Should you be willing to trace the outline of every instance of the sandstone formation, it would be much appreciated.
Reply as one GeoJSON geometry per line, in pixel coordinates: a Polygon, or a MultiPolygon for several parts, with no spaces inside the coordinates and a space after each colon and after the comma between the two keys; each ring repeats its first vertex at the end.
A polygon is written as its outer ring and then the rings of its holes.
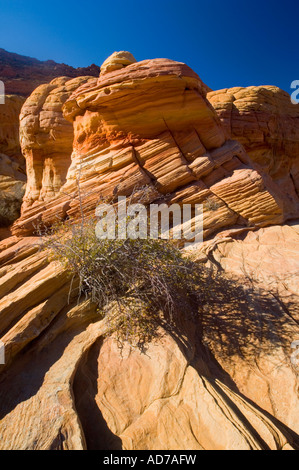
{"type": "Polygon", "coordinates": [[[299,204],[299,165],[298,161],[299,147],[299,105],[292,104],[289,94],[274,86],[253,87],[245,88],[238,87],[210,92],[207,97],[215,109],[229,137],[238,140],[244,147],[251,159],[259,164],[273,179],[281,188],[288,198],[288,205],[291,217],[298,218],[299,204]]]}
{"type": "Polygon", "coordinates": [[[0,48],[0,80],[4,82],[5,86],[5,90],[7,94],[15,94],[27,97],[33,92],[35,88],[41,84],[48,83],[53,79],[60,76],[67,76],[71,78],[88,75],[91,76],[98,76],[100,72],[100,68],[93,64],[89,67],[76,69],[65,64],[59,64],[51,60],[43,61],[13,53],[8,52],[0,48]]]}
{"type": "MultiPolygon", "coordinates": [[[[49,178],[38,173],[35,177],[29,169],[27,192],[22,211],[22,216],[14,226],[13,233],[17,235],[30,234],[38,220],[49,224],[58,212],[62,217],[79,215],[80,206],[76,193],[78,180],[80,180],[84,209],[88,213],[93,213],[100,197],[108,198],[117,195],[129,195],[134,188],[145,186],[152,188],[152,201],[164,197],[170,202],[204,203],[205,209],[205,236],[210,235],[222,227],[253,227],[283,222],[291,216],[288,198],[275,182],[252,161],[238,142],[227,138],[218,117],[206,98],[207,87],[193,71],[184,64],[163,59],[133,63],[123,68],[101,74],[97,82],[92,81],[77,88],[63,106],[64,117],[74,125],[74,141],[72,157],[65,183],[58,181],[54,191],[49,189],[49,178]],[[56,198],[47,207],[31,203],[27,195],[35,202],[38,198],[38,192],[46,200],[56,194],[56,198]]],[[[32,168],[39,165],[40,158],[34,147],[39,138],[35,128],[28,126],[25,104],[21,118],[21,135],[29,136],[21,140],[22,148],[32,168]]],[[[44,135],[43,148],[52,142],[58,161],[63,161],[49,132],[44,135]]],[[[43,120],[43,111],[36,107],[30,111],[29,119],[43,120]]],[[[59,121],[57,125],[62,135],[67,121],[59,121]]],[[[27,102],[35,101],[39,88],[27,102]]]]}
{"type": "Polygon", "coordinates": [[[207,262],[218,265],[229,275],[258,290],[259,298],[251,313],[247,310],[243,318],[239,319],[238,308],[234,313],[233,302],[222,305],[222,310],[216,322],[208,313],[205,321],[207,331],[219,338],[219,343],[207,340],[215,357],[237,385],[241,393],[298,432],[298,369],[293,371],[286,367],[292,353],[291,343],[299,340],[299,309],[298,305],[299,285],[298,279],[299,267],[299,221],[279,226],[272,226],[253,231],[238,233],[229,230],[204,243],[198,256],[202,259],[205,254],[207,262]],[[256,337],[257,332],[260,339],[269,337],[278,333],[281,332],[281,343],[274,343],[273,347],[260,347],[256,337]],[[241,321],[243,335],[242,339],[228,333],[238,325],[241,321]],[[247,367],[254,357],[255,367],[247,367]]]}
{"type": "MultiPolygon", "coordinates": [[[[71,78],[79,77],[83,75],[98,76],[100,68],[94,65],[86,68],[80,68],[76,69],[64,64],[58,64],[53,61],[48,61],[44,62],[34,59],[5,51],[4,49],[0,49],[0,80],[5,84],[5,104],[0,104],[0,151],[1,155],[0,186],[0,227],[11,225],[18,217],[20,213],[20,208],[25,189],[25,161],[22,155],[19,142],[19,116],[21,108],[24,102],[24,98],[30,95],[37,86],[43,83],[47,83],[55,77],[64,76],[71,78]]],[[[0,239],[3,237],[0,232],[0,239]]]]}
{"type": "MultiPolygon", "coordinates": [[[[107,59],[98,79],[87,77],[70,80],[64,77],[39,87],[26,101],[21,114],[21,144],[28,168],[28,184],[20,218],[13,226],[13,236],[0,242],[0,339],[5,344],[6,364],[0,367],[0,449],[121,449],[195,450],[246,449],[281,450],[298,449],[298,370],[291,360],[291,343],[299,339],[298,318],[299,225],[292,220],[296,215],[296,200],[260,157],[255,159],[246,145],[229,132],[207,99],[208,88],[192,70],[184,64],[164,59],[136,62],[130,54],[122,52],[107,59]],[[202,295],[202,314],[196,325],[182,315],[180,331],[171,333],[161,330],[161,337],[152,342],[145,354],[126,345],[121,354],[113,338],[106,337],[107,320],[100,318],[95,305],[85,298],[78,300],[78,285],[65,268],[51,260],[34,233],[34,226],[41,221],[49,226],[59,217],[78,218],[82,209],[86,216],[93,213],[99,199],[131,194],[133,189],[148,187],[148,202],[204,203],[204,243],[193,255],[199,262],[215,266],[227,273],[227,283],[215,280],[202,295]]],[[[277,110],[278,118],[284,123],[284,105],[277,110]]],[[[296,156],[288,153],[281,158],[296,163],[296,156]]],[[[295,118],[293,135],[297,135],[298,125],[295,118]]]]}
{"type": "Polygon", "coordinates": [[[24,98],[13,95],[5,95],[5,103],[0,105],[0,227],[9,226],[19,217],[21,204],[25,189],[26,174],[25,171],[25,160],[22,155],[19,140],[19,116],[21,108],[24,102],[24,98]]]}
{"type": "Polygon", "coordinates": [[[23,170],[18,163],[15,162],[5,155],[0,153],[0,227],[5,227],[10,225],[19,217],[22,200],[25,190],[26,177],[23,170]]]}
{"type": "Polygon", "coordinates": [[[128,52],[124,51],[114,52],[111,56],[110,55],[107,59],[102,65],[101,68],[101,72],[102,76],[105,73],[110,72],[121,69],[131,64],[136,62],[136,60],[132,54],[128,52]]]}
{"type": "Polygon", "coordinates": [[[5,449],[272,449],[299,448],[295,432],[296,426],[296,377],[279,341],[272,342],[273,327],[278,328],[287,323],[291,333],[293,326],[279,305],[272,304],[266,312],[262,300],[253,299],[254,317],[250,310],[250,302],[240,311],[239,307],[231,303],[224,313],[214,308],[205,319],[204,329],[183,323],[180,340],[172,338],[167,334],[160,340],[151,344],[146,354],[126,349],[121,355],[115,341],[103,338],[107,327],[104,320],[99,319],[95,307],[85,300],[78,305],[74,287],[69,300],[70,279],[68,274],[53,262],[49,264],[45,252],[39,252],[39,240],[28,237],[22,240],[13,237],[1,243],[1,338],[6,346],[6,366],[2,366],[0,378],[0,448],[5,449]],[[222,335],[230,334],[219,353],[220,344],[215,338],[220,315],[222,335]],[[261,338],[258,326],[261,321],[268,334],[261,338]],[[239,326],[237,320],[241,314],[246,316],[239,326]],[[219,357],[211,355],[214,348],[219,357]],[[281,423],[286,423],[293,431],[281,423]]]}
{"type": "Polygon", "coordinates": [[[62,116],[62,105],[76,88],[84,83],[93,81],[92,77],[79,77],[71,80],[67,77],[61,77],[55,79],[48,84],[39,86],[25,102],[20,117],[20,140],[23,154],[26,159],[26,169],[28,181],[23,206],[23,210],[32,205],[37,201],[46,201],[54,197],[64,184],[67,171],[70,165],[70,157],[72,152],[73,138],[73,127],[62,116]]]}
{"type": "Polygon", "coordinates": [[[17,162],[25,168],[25,161],[23,156],[22,156],[19,139],[19,117],[21,109],[24,103],[25,99],[19,96],[13,95],[5,95],[5,103],[0,105],[0,152],[10,157],[13,161],[17,162]]]}

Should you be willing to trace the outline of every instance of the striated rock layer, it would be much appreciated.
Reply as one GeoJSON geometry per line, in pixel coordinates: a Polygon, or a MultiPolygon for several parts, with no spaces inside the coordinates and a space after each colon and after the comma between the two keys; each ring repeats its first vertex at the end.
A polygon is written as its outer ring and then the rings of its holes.
{"type": "Polygon", "coordinates": [[[241,307],[238,298],[226,304],[224,300],[207,311],[202,324],[195,328],[183,319],[179,336],[172,337],[165,333],[163,338],[153,342],[145,354],[127,348],[121,353],[113,339],[105,339],[106,323],[98,317],[95,306],[86,301],[78,304],[75,287],[70,291],[70,279],[67,273],[54,263],[48,263],[46,253],[38,250],[39,240],[28,237],[24,239],[11,238],[1,243],[1,266],[0,309],[1,340],[6,344],[6,366],[0,366],[0,449],[186,449],[287,449],[299,447],[299,442],[296,436],[298,405],[296,397],[296,373],[292,368],[283,341],[299,337],[297,326],[277,300],[266,306],[260,295],[247,300],[241,307]],[[283,333],[286,337],[280,341],[275,335],[283,333]]]}
{"type": "MultiPolygon", "coordinates": [[[[46,113],[37,106],[31,108],[39,89],[28,100],[23,109],[21,120],[21,145],[29,163],[27,192],[22,210],[22,216],[14,226],[13,233],[17,235],[30,234],[38,220],[50,225],[57,213],[62,217],[79,215],[80,206],[76,193],[79,180],[85,213],[93,213],[100,198],[131,194],[134,188],[146,186],[152,190],[151,201],[163,198],[170,203],[203,203],[205,208],[205,236],[209,236],[222,227],[256,227],[282,222],[291,216],[288,197],[260,166],[252,161],[238,142],[227,138],[215,111],[206,99],[207,88],[193,71],[184,64],[164,59],[157,59],[132,64],[111,72],[104,70],[97,81],[93,80],[76,89],[63,106],[64,117],[74,125],[73,151],[69,168],[65,165],[63,180],[57,179],[53,190],[51,181],[57,172],[46,166],[47,146],[53,147],[52,161],[66,162],[66,157],[62,158],[58,145],[51,135],[52,129],[45,128],[42,150],[45,154],[45,171],[41,173],[39,150],[40,133],[35,127],[28,125],[28,120],[41,121],[46,113]],[[47,201],[47,206],[35,204],[35,200],[47,201]],[[31,111],[27,120],[27,105],[31,111]],[[36,172],[29,170],[36,167],[36,172]]],[[[55,120],[55,132],[65,137],[66,120],[55,120]]],[[[64,142],[68,141],[70,154],[71,140],[64,137],[64,142]]],[[[54,88],[52,92],[53,100],[56,92],[54,88]]]]}
{"type": "Polygon", "coordinates": [[[0,149],[1,153],[5,154],[21,165],[25,170],[24,159],[21,151],[19,139],[19,118],[20,112],[25,100],[23,97],[12,95],[5,95],[5,103],[0,105],[0,149]]]}
{"type": "Polygon", "coordinates": [[[73,127],[62,116],[62,105],[76,88],[82,84],[94,80],[90,77],[79,77],[71,80],[67,77],[61,77],[55,79],[48,84],[39,86],[25,102],[20,117],[20,138],[23,155],[26,159],[26,167],[28,182],[24,199],[23,210],[33,205],[37,201],[44,201],[55,197],[65,182],[68,169],[70,165],[70,156],[72,152],[73,138],[73,127]]]}
{"type": "Polygon", "coordinates": [[[289,94],[273,86],[262,86],[243,88],[237,87],[208,93],[208,98],[219,116],[228,136],[239,141],[244,147],[251,159],[261,165],[264,171],[268,173],[288,197],[288,206],[290,213],[290,217],[298,217],[299,205],[299,105],[292,104],[289,94]]]}
{"type": "Polygon", "coordinates": [[[18,163],[15,162],[6,155],[0,153],[0,227],[8,227],[19,217],[21,205],[25,190],[26,176],[23,170],[18,163]]]}
{"type": "Polygon", "coordinates": [[[6,364],[0,366],[0,449],[117,449],[202,450],[227,449],[286,450],[299,448],[298,427],[298,370],[291,360],[291,342],[299,340],[298,317],[299,228],[295,222],[284,223],[296,214],[296,202],[260,158],[254,161],[239,141],[229,134],[206,97],[208,88],[186,64],[163,59],[136,62],[130,54],[123,51],[113,55],[104,62],[99,79],[87,77],[71,80],[64,77],[38,88],[26,101],[21,114],[21,146],[27,162],[28,184],[21,217],[13,226],[14,236],[0,242],[0,339],[5,344],[6,364]],[[170,334],[161,330],[162,337],[152,342],[145,354],[125,346],[121,354],[114,339],[105,337],[108,326],[88,299],[78,299],[78,287],[65,268],[48,259],[48,254],[40,248],[40,239],[34,236],[34,225],[41,221],[49,226],[57,217],[79,218],[82,207],[86,215],[93,213],[99,199],[131,194],[134,188],[148,187],[148,202],[204,203],[204,243],[195,254],[198,261],[218,267],[234,279],[233,291],[221,283],[209,285],[207,291],[216,290],[211,302],[205,302],[203,314],[195,326],[182,316],[180,331],[170,334]],[[81,207],[77,198],[80,185],[81,207]]]}
{"type": "Polygon", "coordinates": [[[26,173],[25,172],[25,160],[22,155],[19,140],[19,116],[21,108],[24,102],[24,98],[13,95],[5,95],[5,103],[0,104],[0,228],[11,225],[20,215],[20,209],[25,190],[26,173]]]}

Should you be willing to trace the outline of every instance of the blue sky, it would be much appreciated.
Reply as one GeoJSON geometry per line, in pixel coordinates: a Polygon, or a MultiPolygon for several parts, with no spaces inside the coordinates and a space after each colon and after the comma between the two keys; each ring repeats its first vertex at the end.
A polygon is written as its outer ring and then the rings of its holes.
{"type": "Polygon", "coordinates": [[[271,84],[276,85],[290,92],[290,83],[299,78],[299,1],[254,0],[250,1],[190,0],[111,0],[59,0],[44,1],[40,0],[0,0],[0,47],[10,51],[44,60],[51,59],[78,67],[95,63],[99,65],[115,50],[129,50],[139,60],[162,57],[185,62],[195,70],[205,83],[214,89],[234,86],[265,85],[271,84]]]}

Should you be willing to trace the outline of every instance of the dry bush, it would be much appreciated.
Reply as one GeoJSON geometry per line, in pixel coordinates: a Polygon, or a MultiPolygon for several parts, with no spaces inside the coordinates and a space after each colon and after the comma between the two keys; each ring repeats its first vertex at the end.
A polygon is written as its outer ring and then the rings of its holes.
{"type": "MultiPolygon", "coordinates": [[[[279,346],[287,349],[290,337],[283,310],[273,306],[273,296],[268,292],[262,292],[251,282],[242,283],[229,278],[215,267],[210,269],[185,257],[174,243],[167,240],[133,239],[97,239],[95,231],[97,219],[84,217],[82,208],[80,220],[75,221],[59,221],[50,228],[38,227],[37,232],[43,236],[44,247],[50,250],[52,259],[59,261],[79,280],[79,300],[84,296],[89,297],[98,306],[99,314],[108,317],[110,324],[109,334],[115,333],[120,346],[126,341],[142,349],[162,330],[158,327],[180,336],[182,318],[194,320],[201,340],[211,350],[221,350],[222,355],[230,357],[236,354],[243,357],[243,351],[251,349],[252,358],[262,350],[268,353],[279,346]]],[[[147,194],[143,189],[135,192],[128,203],[143,202],[147,194]]],[[[82,207],[82,194],[78,190],[80,204],[82,207]]]]}
{"type": "Polygon", "coordinates": [[[198,301],[201,283],[201,268],[184,257],[172,241],[145,239],[111,239],[97,239],[95,232],[96,220],[89,218],[76,223],[68,221],[60,222],[51,227],[51,231],[43,234],[44,247],[50,250],[52,259],[59,261],[79,279],[80,287],[80,297],[84,295],[90,297],[97,305],[100,313],[104,315],[112,311],[110,327],[110,333],[115,332],[120,345],[125,341],[143,348],[157,333],[160,325],[169,330],[174,329],[178,318],[183,311],[191,319],[198,315],[198,301]]]}

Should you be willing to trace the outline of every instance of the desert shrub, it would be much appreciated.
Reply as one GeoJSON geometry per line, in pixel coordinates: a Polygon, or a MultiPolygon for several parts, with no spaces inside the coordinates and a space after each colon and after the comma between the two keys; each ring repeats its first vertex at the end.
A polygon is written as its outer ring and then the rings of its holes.
{"type": "Polygon", "coordinates": [[[221,206],[221,202],[216,200],[212,197],[210,197],[204,202],[203,206],[204,210],[209,211],[217,211],[221,206]]]}
{"type": "Polygon", "coordinates": [[[157,335],[160,325],[169,330],[175,329],[179,318],[182,312],[190,318],[197,317],[199,304],[201,268],[185,258],[172,241],[157,239],[112,239],[97,239],[95,232],[96,221],[91,218],[75,223],[68,221],[58,223],[51,228],[51,232],[44,234],[44,246],[50,250],[52,259],[58,260],[79,279],[79,296],[85,295],[95,302],[101,314],[107,316],[110,323],[109,333],[115,333],[120,346],[126,341],[142,348],[157,335]],[[108,316],[111,311],[118,314],[108,316]]]}
{"type": "MultiPolygon", "coordinates": [[[[83,207],[84,197],[78,179],[77,184],[77,193],[67,196],[79,205],[80,215],[77,222],[60,220],[49,228],[43,225],[35,226],[36,234],[42,235],[44,248],[49,250],[51,258],[60,262],[66,269],[70,271],[79,283],[78,301],[84,296],[89,297],[97,305],[99,313],[107,318],[110,325],[108,334],[114,333],[121,348],[126,341],[142,349],[162,330],[166,330],[175,336],[183,344],[187,338],[183,323],[186,318],[194,321],[194,328],[202,344],[214,353],[220,350],[222,357],[242,356],[246,350],[246,357],[260,355],[261,351],[271,354],[274,348],[282,347],[286,352],[290,343],[290,334],[288,324],[285,320],[285,311],[292,313],[294,306],[291,300],[286,306],[277,293],[261,290],[258,282],[247,275],[239,279],[227,275],[214,257],[209,255],[207,264],[192,261],[189,257],[185,257],[174,242],[160,239],[98,240],[95,233],[96,219],[85,217],[83,207]],[[273,298],[276,302],[274,309],[273,298]]],[[[147,187],[134,190],[127,204],[138,203],[147,205],[153,198],[152,189],[147,187]]],[[[210,199],[205,207],[206,210],[217,210],[219,203],[210,199]]],[[[100,199],[98,204],[116,202],[116,195],[114,201],[100,199]]],[[[75,281],[71,286],[78,286],[75,281]]]]}
{"type": "Polygon", "coordinates": [[[222,358],[230,358],[237,355],[249,361],[262,354],[269,354],[281,346],[287,352],[290,342],[291,333],[285,319],[284,309],[280,307],[279,303],[273,304],[273,295],[267,291],[262,291],[252,283],[252,279],[239,281],[227,275],[215,267],[209,268],[184,256],[173,242],[159,239],[98,240],[95,233],[96,219],[83,219],[75,224],[70,221],[60,222],[43,232],[44,247],[49,250],[51,259],[57,260],[79,280],[78,300],[85,296],[91,299],[97,306],[99,314],[108,320],[108,335],[114,334],[120,348],[127,342],[143,350],[150,341],[166,330],[178,339],[183,340],[185,320],[193,321],[198,337],[207,348],[215,354],[221,354],[222,358]]]}

